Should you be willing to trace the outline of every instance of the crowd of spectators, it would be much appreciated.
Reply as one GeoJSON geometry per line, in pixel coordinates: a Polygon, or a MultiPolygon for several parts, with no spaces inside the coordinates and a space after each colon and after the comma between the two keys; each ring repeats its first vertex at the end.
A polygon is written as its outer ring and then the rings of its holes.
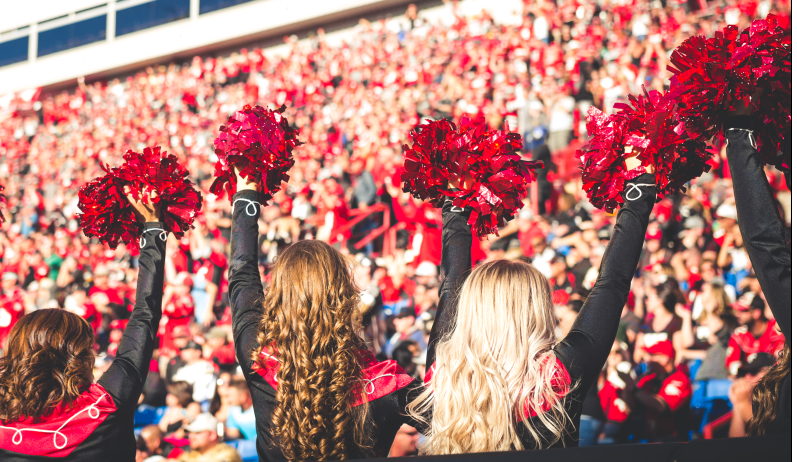
{"type": "MultiPolygon", "coordinates": [[[[355,277],[362,292],[364,335],[376,355],[396,360],[409,374],[422,377],[439,284],[441,212],[400,191],[401,149],[408,133],[425,119],[484,116],[489,126],[523,130],[526,155],[549,162],[525,207],[498,235],[473,244],[473,264],[496,259],[528,259],[551,280],[561,336],[566,335],[594,281],[615,219],[585,202],[569,151],[586,137],[584,115],[591,104],[609,112],[615,102],[646,88],[666,89],[668,55],[683,39],[696,34],[710,35],[727,24],[747,27],[752,19],[771,13],[790,26],[791,2],[779,0],[678,1],[526,0],[511,24],[499,24],[486,12],[465,16],[455,1],[447,2],[432,20],[411,5],[405,16],[370,22],[363,20],[341,46],[330,44],[322,30],[307,40],[287,37],[288,52],[281,54],[255,49],[151,67],[126,77],[79,85],[65,92],[44,95],[32,107],[0,122],[0,170],[9,200],[0,238],[0,343],[22,314],[42,308],[63,308],[89,319],[97,333],[97,376],[111,363],[135,297],[138,245],[113,250],[83,235],[76,217],[79,187],[102,173],[100,163],[119,164],[123,151],[159,145],[179,157],[204,195],[203,210],[193,229],[181,241],[169,236],[160,342],[141,401],[142,415],[157,408],[156,418],[139,430],[139,459],[237,460],[238,454],[221,441],[255,439],[252,399],[236,363],[225,290],[231,202],[208,193],[216,158],[212,147],[219,125],[245,104],[282,105],[305,145],[298,149],[290,180],[267,208],[260,222],[261,266],[265,288],[271,263],[284,247],[303,238],[327,240],[356,259],[355,277]]],[[[586,405],[581,424],[582,445],[695,438],[704,423],[731,412],[731,435],[749,418],[751,386],[775,360],[783,342],[752,270],[736,222],[734,199],[722,143],[718,141],[711,171],[657,204],[612,354],[586,405]],[[725,406],[696,406],[709,383],[726,387],[725,406]]],[[[407,455],[416,450],[419,434],[409,427],[400,430],[391,456],[407,455]]],[[[767,172],[790,224],[790,195],[779,173],[767,172]]]]}

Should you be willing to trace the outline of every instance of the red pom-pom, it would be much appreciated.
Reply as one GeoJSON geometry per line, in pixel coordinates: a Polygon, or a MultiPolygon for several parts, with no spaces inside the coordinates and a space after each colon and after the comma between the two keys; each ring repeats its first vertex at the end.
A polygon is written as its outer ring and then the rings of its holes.
{"type": "Polygon", "coordinates": [[[282,114],[285,109],[284,105],[275,111],[258,106],[252,107],[247,105],[228,119],[228,123],[220,128],[221,133],[214,143],[215,151],[218,158],[215,169],[216,179],[211,187],[211,192],[220,197],[226,191],[231,201],[237,190],[237,178],[233,169],[234,165],[240,169],[240,174],[247,179],[260,185],[260,202],[265,205],[281,187],[281,183],[289,179],[288,172],[294,164],[292,153],[293,149],[302,144],[296,137],[297,131],[292,128],[282,114]]]}
{"type": "Polygon", "coordinates": [[[763,92],[753,114],[754,127],[758,140],[757,144],[764,161],[786,171],[791,162],[791,32],[779,27],[776,16],[770,15],[766,19],[754,21],[751,27],[739,33],[735,26],[729,26],[709,39],[699,36],[689,38],[672,53],[669,69],[674,75],[671,79],[671,98],[677,102],[676,109],[678,119],[683,122],[686,133],[693,139],[707,140],[718,134],[723,120],[742,98],[748,98],[761,88],[763,92]]]}
{"type": "Polygon", "coordinates": [[[617,208],[624,202],[623,193],[625,181],[644,173],[644,168],[640,166],[630,170],[626,168],[624,147],[627,144],[643,150],[649,145],[650,141],[638,135],[629,135],[628,120],[606,114],[593,106],[588,109],[586,119],[588,132],[592,137],[585,147],[576,153],[581,162],[583,189],[591,203],[598,208],[604,208],[610,212],[617,208]]]}
{"type": "Polygon", "coordinates": [[[749,29],[744,30],[740,36],[740,41],[744,46],[754,49],[755,53],[739,63],[739,67],[744,69],[750,76],[750,83],[764,90],[752,116],[754,127],[758,140],[758,149],[765,163],[771,164],[783,171],[788,171],[791,163],[791,85],[792,79],[791,64],[791,31],[780,28],[775,16],[770,15],[765,19],[754,21],[749,29]]]}
{"type": "Polygon", "coordinates": [[[131,206],[124,193],[122,182],[116,177],[106,165],[101,165],[107,175],[90,181],[79,190],[79,208],[81,212],[78,217],[85,235],[91,237],[96,237],[101,241],[107,243],[111,249],[115,249],[120,241],[127,244],[140,235],[142,227],[136,220],[131,206]]]}
{"type": "Polygon", "coordinates": [[[405,172],[402,176],[405,191],[420,199],[436,201],[444,196],[453,198],[453,206],[473,208],[468,223],[473,227],[480,238],[496,231],[523,206],[522,199],[526,194],[526,187],[536,179],[534,169],[543,167],[543,163],[523,160],[516,152],[522,148],[520,135],[508,131],[488,130],[483,118],[473,121],[465,117],[456,129],[451,122],[444,120],[425,125],[412,135],[414,146],[404,146],[405,172]],[[453,191],[448,189],[449,183],[458,185],[461,189],[453,191]]]}
{"type": "Polygon", "coordinates": [[[620,110],[615,116],[626,121],[629,133],[644,137],[648,140],[647,146],[641,151],[638,158],[644,166],[654,166],[658,193],[659,198],[683,189],[685,183],[701,175],[711,167],[706,163],[712,158],[702,138],[692,139],[684,133],[684,124],[678,121],[675,112],[675,98],[669,94],[662,95],[657,91],[648,92],[643,86],[643,94],[638,97],[629,96],[630,105],[615,103],[615,108],[620,110]]]}
{"type": "Polygon", "coordinates": [[[663,95],[656,91],[648,92],[643,88],[644,94],[638,97],[629,96],[629,104],[616,103],[617,114],[609,116],[593,107],[588,110],[587,130],[593,137],[584,149],[578,152],[582,165],[583,187],[591,203],[597,207],[612,211],[624,202],[623,191],[625,181],[644,173],[646,166],[654,166],[657,192],[659,198],[682,189],[684,184],[708,170],[707,162],[711,157],[702,138],[692,139],[684,132],[684,124],[676,119],[675,100],[668,94],[663,95]],[[632,169],[627,169],[626,158],[635,154],[642,165],[632,169]],[[625,153],[626,145],[637,148],[634,153],[625,153]]]}
{"type": "Polygon", "coordinates": [[[452,170],[456,172],[461,171],[462,151],[453,152],[452,147],[456,128],[453,123],[446,119],[438,120],[421,126],[409,135],[412,142],[412,147],[405,144],[403,148],[404,158],[404,171],[401,175],[404,191],[409,192],[418,199],[436,202],[443,196],[443,192],[448,189],[448,182],[453,180],[452,170]]]}
{"type": "Polygon", "coordinates": [[[160,205],[165,230],[172,233],[179,239],[185,232],[193,227],[193,222],[201,208],[202,202],[201,193],[193,188],[193,184],[188,178],[188,171],[180,165],[176,157],[160,151],[160,147],[144,148],[144,153],[129,151],[124,155],[125,163],[120,167],[111,169],[103,165],[106,175],[89,182],[79,192],[80,223],[86,235],[98,238],[115,249],[120,241],[127,244],[140,235],[142,227],[136,220],[133,209],[124,192],[124,187],[128,185],[131,196],[145,203],[153,202],[160,205]],[[151,191],[156,191],[156,198],[151,198],[151,191]]]}
{"type": "Polygon", "coordinates": [[[670,60],[671,64],[666,68],[675,75],[670,78],[671,90],[678,100],[678,119],[683,122],[686,133],[693,139],[700,138],[709,139],[719,132],[723,120],[728,111],[733,109],[734,103],[747,90],[740,87],[732,69],[728,69],[728,62],[736,50],[738,31],[735,26],[727,26],[722,32],[718,31],[712,39],[701,36],[694,36],[689,38],[673,51],[670,60]]]}

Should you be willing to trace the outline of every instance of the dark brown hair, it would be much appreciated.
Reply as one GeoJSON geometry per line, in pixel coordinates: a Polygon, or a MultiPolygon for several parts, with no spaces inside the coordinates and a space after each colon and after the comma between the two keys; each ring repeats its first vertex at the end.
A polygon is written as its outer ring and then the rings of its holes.
{"type": "Polygon", "coordinates": [[[177,398],[179,405],[183,408],[185,408],[193,402],[193,385],[187,382],[183,381],[178,381],[173,383],[167,387],[168,393],[171,394],[177,398]]]}
{"type": "Polygon", "coordinates": [[[72,313],[59,309],[42,309],[23,316],[11,329],[4,358],[0,358],[0,420],[7,423],[27,418],[41,419],[60,405],[70,406],[79,395],[87,390],[93,381],[92,369],[94,360],[94,333],[87,321],[72,313]]]}
{"type": "MultiPolygon", "coordinates": [[[[281,364],[277,376],[278,384],[275,409],[272,414],[273,434],[287,460],[341,460],[360,455],[357,451],[366,448],[364,425],[367,405],[351,407],[354,397],[363,393],[361,355],[365,347],[357,333],[360,322],[358,307],[359,293],[353,282],[350,261],[326,243],[306,239],[291,245],[279,256],[272,274],[272,283],[266,294],[258,339],[261,349],[277,354],[281,364]]],[[[262,366],[259,351],[252,351],[252,359],[262,366]]]]}
{"type": "Polygon", "coordinates": [[[746,424],[746,435],[751,436],[762,436],[770,433],[778,410],[778,399],[781,385],[791,369],[791,356],[789,344],[785,343],[783,348],[779,354],[779,359],[776,365],[770,368],[760,380],[753,390],[752,399],[755,411],[752,418],[746,424]]]}

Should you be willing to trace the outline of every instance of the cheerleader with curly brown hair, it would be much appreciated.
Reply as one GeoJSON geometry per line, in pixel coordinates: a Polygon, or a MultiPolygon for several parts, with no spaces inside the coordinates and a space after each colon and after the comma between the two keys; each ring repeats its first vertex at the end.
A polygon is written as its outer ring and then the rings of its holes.
{"type": "Polygon", "coordinates": [[[130,199],[134,206],[138,220],[144,228],[140,243],[139,272],[135,307],[120,342],[115,360],[97,383],[93,383],[94,333],[88,322],[75,314],[59,309],[44,309],[27,314],[18,321],[9,335],[5,356],[0,359],[0,461],[26,461],[60,457],[80,461],[135,460],[136,442],[133,430],[135,410],[147,376],[161,313],[164,275],[165,233],[158,208],[130,199]]]}
{"type": "Polygon", "coordinates": [[[300,241],[289,246],[280,254],[271,273],[272,281],[265,295],[258,269],[258,221],[260,210],[256,186],[238,177],[238,192],[233,198],[233,218],[229,288],[236,352],[250,389],[257,419],[257,449],[260,460],[337,460],[387,455],[398,429],[405,423],[413,423],[404,415],[405,407],[422,383],[409,377],[395,361],[376,362],[359,336],[359,292],[354,283],[350,260],[322,241],[300,241]]]}

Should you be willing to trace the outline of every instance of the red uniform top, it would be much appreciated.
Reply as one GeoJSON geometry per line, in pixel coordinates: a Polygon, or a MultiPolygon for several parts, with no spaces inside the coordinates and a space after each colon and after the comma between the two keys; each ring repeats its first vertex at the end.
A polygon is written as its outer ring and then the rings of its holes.
{"type": "Polygon", "coordinates": [[[775,355],[782,349],[785,341],[784,335],[775,328],[777,323],[774,319],[769,321],[766,329],[762,335],[757,338],[748,330],[747,326],[740,326],[734,331],[730,339],[728,347],[726,351],[726,366],[732,375],[736,375],[740,366],[746,362],[752,361],[752,355],[763,352],[775,355]]]}

